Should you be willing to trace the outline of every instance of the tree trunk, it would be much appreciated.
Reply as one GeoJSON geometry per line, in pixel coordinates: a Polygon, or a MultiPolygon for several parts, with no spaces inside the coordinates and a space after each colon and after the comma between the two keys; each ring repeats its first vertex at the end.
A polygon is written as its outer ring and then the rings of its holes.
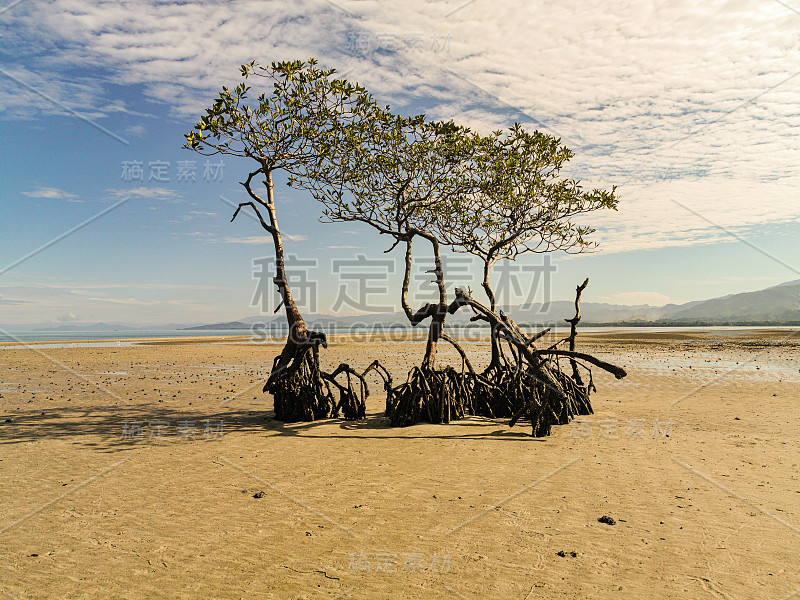
{"type": "Polygon", "coordinates": [[[288,281],[286,277],[284,251],[275,209],[273,176],[270,169],[266,174],[267,178],[265,183],[267,188],[267,208],[271,225],[274,230],[273,238],[276,260],[276,274],[274,280],[282,299],[290,329],[295,328],[304,339],[307,335],[308,330],[298,308],[288,285],[288,281]]]}
{"type": "Polygon", "coordinates": [[[438,241],[431,235],[419,230],[412,230],[406,239],[405,270],[401,293],[401,303],[404,311],[412,326],[416,326],[426,318],[431,316],[431,323],[429,327],[426,349],[421,368],[434,368],[437,345],[443,330],[447,313],[446,290],[438,241]],[[412,241],[415,234],[430,240],[433,248],[435,266],[433,271],[435,275],[439,294],[439,304],[427,304],[414,313],[412,311],[408,303],[408,292],[412,262],[412,241]]]}
{"type": "Polygon", "coordinates": [[[447,301],[446,290],[438,240],[432,236],[425,236],[432,244],[434,255],[434,272],[439,293],[439,303],[432,317],[429,331],[425,355],[423,360],[422,367],[433,369],[435,365],[435,361],[437,345],[443,330],[447,313],[447,301]]]}
{"type": "Polygon", "coordinates": [[[276,273],[273,281],[277,287],[285,310],[289,330],[286,343],[273,372],[279,372],[287,367],[293,359],[297,358],[298,351],[302,351],[300,347],[307,344],[309,336],[309,331],[299,310],[289,287],[285,271],[285,262],[284,251],[275,208],[274,189],[272,170],[266,170],[267,201],[266,205],[272,230],[276,261],[276,273]]]}
{"type": "MultiPolygon", "coordinates": [[[[286,274],[284,250],[276,214],[272,170],[266,163],[261,163],[261,168],[249,174],[247,180],[242,183],[253,201],[239,204],[231,220],[235,220],[242,207],[250,206],[258,218],[263,229],[272,235],[276,261],[276,271],[273,281],[279,292],[281,301],[275,312],[283,305],[290,331],[280,355],[274,358],[272,370],[262,390],[273,395],[276,419],[287,422],[300,421],[313,421],[320,418],[336,417],[341,410],[346,420],[364,419],[366,408],[365,399],[368,394],[366,379],[344,362],[332,373],[321,371],[319,357],[319,346],[327,347],[327,341],[324,333],[310,331],[304,321],[291,292],[286,274]],[[267,201],[263,200],[251,188],[252,179],[260,173],[265,175],[264,183],[267,190],[267,201]],[[334,400],[331,384],[339,390],[340,399],[338,403],[334,400]],[[347,379],[345,384],[338,383],[336,377],[344,373],[347,379]],[[360,387],[361,393],[357,395],[353,385],[354,377],[360,387]],[[262,215],[258,207],[268,210],[268,222],[262,215]]],[[[391,393],[390,385],[391,379],[386,371],[386,392],[391,393]]],[[[376,368],[382,366],[375,360],[376,368]]]]}
{"type": "MultiPolygon", "coordinates": [[[[491,355],[491,361],[487,370],[501,365],[501,354],[499,334],[498,328],[492,325],[490,329],[491,355]]],[[[494,261],[487,259],[484,262],[482,286],[490,302],[490,307],[492,311],[496,311],[496,299],[492,288],[489,281],[489,273],[494,261]]]]}

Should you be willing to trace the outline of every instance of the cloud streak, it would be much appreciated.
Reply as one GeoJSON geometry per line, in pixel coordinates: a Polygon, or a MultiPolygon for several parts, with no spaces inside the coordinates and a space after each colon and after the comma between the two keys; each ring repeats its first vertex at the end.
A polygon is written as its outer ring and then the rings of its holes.
{"type": "Polygon", "coordinates": [[[60,189],[51,187],[46,187],[44,188],[39,188],[32,191],[22,192],[23,195],[33,198],[62,199],[71,202],[84,202],[76,194],[70,193],[60,189]]]}
{"type": "MultiPolygon", "coordinates": [[[[797,16],[780,2],[726,0],[702,5],[686,0],[665,4],[606,5],[598,0],[549,4],[409,0],[404,5],[357,2],[257,2],[242,0],[226,3],[75,2],[56,0],[44,11],[25,3],[7,14],[12,42],[25,49],[10,72],[93,119],[129,109],[107,98],[109,84],[140,84],[148,98],[168,104],[176,115],[196,117],[221,85],[237,82],[237,65],[256,57],[265,61],[318,56],[402,111],[423,111],[436,118],[455,118],[485,132],[517,121],[564,137],[577,153],[569,172],[592,186],[618,185],[622,201],[619,213],[591,217],[608,253],[729,241],[723,232],[669,202],[671,197],[733,231],[800,219],[800,202],[793,190],[800,189],[797,90],[800,82],[797,16]],[[78,76],[68,65],[105,67],[106,76],[96,80],[78,76]],[[197,21],[206,24],[201,38],[194,31],[197,21]]],[[[34,112],[65,114],[63,108],[12,85],[0,95],[0,105],[11,115],[34,112]]],[[[257,244],[263,238],[224,238],[224,243],[257,244]]],[[[113,192],[149,197],[144,190],[113,192]]]]}

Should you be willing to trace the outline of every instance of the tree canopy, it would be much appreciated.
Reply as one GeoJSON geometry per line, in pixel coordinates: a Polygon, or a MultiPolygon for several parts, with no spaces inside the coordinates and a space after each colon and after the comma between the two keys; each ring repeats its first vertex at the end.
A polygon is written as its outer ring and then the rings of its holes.
{"type": "Polygon", "coordinates": [[[237,205],[232,221],[243,208],[251,208],[274,243],[276,260],[275,282],[286,310],[290,335],[263,389],[274,394],[276,414],[282,420],[311,420],[344,411],[346,418],[364,418],[365,374],[374,367],[383,375],[387,394],[387,414],[394,424],[411,424],[423,419],[442,423],[469,413],[530,419],[535,435],[547,435],[551,424],[567,422],[574,414],[590,414],[589,393],[593,383],[584,384],[578,373],[578,359],[624,377],[624,370],[574,350],[580,295],[589,280],[578,286],[570,337],[547,348],[535,349],[533,344],[543,333],[529,337],[502,311],[497,312],[489,275],[495,262],[533,252],[580,252],[595,247],[589,236],[594,230],[577,219],[581,214],[617,207],[616,189],[588,191],[561,171],[574,154],[558,138],[514,124],[508,131],[483,135],[453,121],[430,121],[423,115],[401,116],[378,104],[364,87],[335,77],[335,70],[320,68],[314,59],[260,65],[254,61],[240,68],[244,80],[266,84],[268,90],[251,97],[248,82],[223,90],[187,136],[185,147],[204,155],[223,154],[254,160],[254,168],[242,183],[251,200],[237,205]],[[285,274],[284,255],[274,196],[273,171],[287,171],[290,185],[308,190],[322,205],[322,219],[365,223],[391,239],[391,248],[405,244],[405,270],[400,302],[412,326],[430,318],[426,351],[421,367],[414,367],[406,382],[393,389],[389,373],[375,362],[361,375],[344,363],[330,374],[320,369],[318,347],[326,344],[324,334],[309,331],[295,303],[285,274]],[[492,363],[483,373],[476,373],[459,343],[444,331],[446,315],[468,305],[473,312],[472,320],[484,320],[492,326],[492,363]],[[474,255],[484,261],[483,285],[491,305],[487,307],[473,299],[469,293],[456,288],[456,299],[448,304],[440,247],[474,255]],[[434,259],[433,275],[440,299],[413,312],[408,304],[413,241],[421,237],[430,244],[434,259]],[[446,340],[456,348],[469,372],[433,368],[438,340],[446,340]],[[559,356],[571,359],[573,376],[566,375],[558,365],[559,356]],[[266,199],[253,188],[253,179],[263,177],[266,199]],[[509,362],[502,356],[500,340],[507,341],[513,360],[509,362]],[[362,384],[360,400],[352,387],[351,377],[362,384]],[[331,384],[340,390],[340,403],[332,401],[331,384]],[[347,374],[346,386],[335,381],[339,374],[347,374]],[[568,340],[570,350],[558,350],[557,345],[568,340]]]}
{"type": "Polygon", "coordinates": [[[540,253],[557,251],[580,252],[597,246],[587,237],[596,230],[573,220],[576,216],[602,209],[617,209],[616,189],[584,191],[579,181],[561,176],[561,170],[574,154],[557,138],[537,131],[529,132],[516,123],[504,134],[500,131],[475,139],[476,149],[463,175],[469,180],[460,187],[465,193],[452,196],[433,210],[431,228],[437,237],[454,251],[470,253],[484,262],[483,286],[494,308],[495,300],[488,277],[490,269],[499,259],[515,260],[520,254],[535,252],[540,253]]]}
{"type": "Polygon", "coordinates": [[[251,87],[243,82],[231,89],[225,86],[191,132],[186,135],[186,147],[203,154],[225,154],[253,159],[263,165],[266,170],[283,169],[291,173],[304,168],[307,163],[316,161],[320,153],[318,146],[322,140],[327,139],[331,130],[354,118],[373,102],[369,93],[359,85],[334,77],[335,69],[320,69],[315,58],[304,61],[275,62],[263,67],[255,61],[241,67],[241,75],[246,79],[263,79],[272,88],[270,94],[262,92],[250,98],[251,87]]]}
{"type": "Polygon", "coordinates": [[[292,174],[306,172],[325,154],[322,148],[332,133],[350,120],[357,120],[361,112],[374,103],[363,87],[333,77],[334,69],[319,69],[314,58],[307,61],[274,62],[265,67],[253,61],[241,67],[241,75],[246,79],[265,79],[272,93],[262,92],[253,98],[249,96],[251,87],[242,82],[231,90],[225,86],[191,132],[186,134],[186,148],[205,155],[222,154],[251,159],[257,164],[242,184],[252,201],[239,203],[232,220],[247,206],[255,213],[263,229],[272,237],[276,261],[274,282],[281,297],[281,305],[285,309],[289,332],[286,343],[280,355],[275,358],[272,371],[263,389],[274,393],[276,417],[283,420],[312,420],[337,414],[342,408],[347,418],[362,418],[364,413],[364,387],[359,399],[351,385],[351,375],[359,376],[348,365],[342,365],[332,373],[322,371],[319,364],[318,346],[327,344],[324,333],[309,331],[295,301],[286,276],[284,253],[274,195],[273,171],[280,169],[292,174]],[[253,180],[263,176],[266,198],[253,189],[253,180]],[[338,404],[333,400],[330,384],[339,388],[341,398],[338,404]],[[341,373],[347,373],[347,385],[343,386],[334,379],[341,373]]]}

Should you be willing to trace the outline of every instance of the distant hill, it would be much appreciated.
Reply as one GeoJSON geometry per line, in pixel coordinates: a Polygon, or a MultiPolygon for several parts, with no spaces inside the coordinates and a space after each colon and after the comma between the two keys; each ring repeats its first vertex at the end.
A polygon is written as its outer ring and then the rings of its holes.
{"type": "Polygon", "coordinates": [[[233,321],[231,322],[202,325],[177,328],[180,330],[250,330],[251,324],[240,321],[233,321]]]}
{"type": "MultiPolygon", "coordinates": [[[[695,301],[679,305],[671,304],[659,307],[648,305],[618,305],[603,303],[582,302],[581,306],[583,324],[699,325],[704,324],[781,324],[800,323],[800,279],[755,292],[741,293],[703,301],[695,301]]],[[[410,327],[404,312],[389,313],[373,313],[355,316],[337,316],[312,313],[303,316],[310,328],[327,331],[350,328],[369,329],[375,326],[405,328],[410,327]]],[[[545,304],[501,306],[517,323],[535,325],[564,325],[564,319],[574,315],[573,301],[556,301],[545,304]]],[[[277,316],[250,316],[231,322],[184,328],[190,330],[237,329],[250,330],[255,323],[271,331],[283,331],[287,328],[282,314],[277,316]]],[[[447,319],[451,327],[475,326],[469,322],[471,312],[462,310],[447,319]]]]}
{"type": "MultiPolygon", "coordinates": [[[[661,306],[641,305],[619,305],[604,303],[581,302],[582,324],[587,325],[685,325],[743,324],[752,325],[800,324],[800,279],[761,290],[730,295],[707,300],[661,306]]],[[[49,323],[20,325],[0,324],[0,329],[7,331],[43,331],[72,332],[184,330],[189,331],[232,330],[250,331],[254,324],[264,332],[285,332],[287,328],[283,312],[276,315],[251,316],[227,322],[208,324],[173,324],[144,326],[121,323],[49,323]]],[[[326,331],[347,330],[383,330],[411,328],[403,312],[392,312],[347,316],[325,315],[316,313],[304,314],[304,318],[311,329],[326,331]]],[[[548,326],[555,325],[565,326],[564,319],[574,315],[573,301],[555,301],[545,304],[505,306],[501,308],[520,324],[548,326]]],[[[462,309],[447,319],[452,328],[483,325],[469,322],[471,311],[462,309]]]]}
{"type": "MultiPolygon", "coordinates": [[[[617,305],[606,303],[581,302],[581,309],[583,322],[600,323],[608,323],[638,321],[654,321],[668,315],[680,307],[676,305],[669,305],[661,307],[646,305],[617,305]]],[[[504,307],[505,311],[516,321],[520,323],[540,323],[544,324],[563,323],[563,319],[574,315],[574,301],[557,301],[542,305],[535,305],[527,307],[519,306],[504,307]]]]}
{"type": "Polygon", "coordinates": [[[38,327],[34,330],[45,331],[61,332],[82,331],[130,331],[136,329],[135,327],[121,323],[101,323],[84,324],[76,323],[71,323],[38,327]]]}
{"type": "Polygon", "coordinates": [[[746,323],[795,322],[800,321],[800,279],[758,291],[735,294],[696,303],[690,307],[682,307],[664,316],[667,320],[677,322],[701,321],[706,322],[735,322],[746,323]]]}

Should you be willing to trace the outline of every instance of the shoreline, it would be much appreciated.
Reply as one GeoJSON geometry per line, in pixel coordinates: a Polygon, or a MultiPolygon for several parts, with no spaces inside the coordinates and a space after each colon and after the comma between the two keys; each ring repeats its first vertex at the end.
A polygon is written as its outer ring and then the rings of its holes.
{"type": "MultiPolygon", "coordinates": [[[[602,341],[634,341],[638,340],[683,341],[691,339],[726,338],[745,336],[749,337],[758,336],[770,338],[781,337],[791,338],[800,333],[800,326],[730,326],[667,328],[622,327],[597,329],[589,327],[582,330],[579,325],[578,333],[579,339],[602,341]]],[[[30,347],[69,348],[164,345],[229,344],[268,345],[284,343],[285,337],[280,336],[242,335],[159,336],[147,337],[123,337],[115,338],[86,336],[77,339],[39,340],[0,340],[0,350],[16,349],[30,347]]],[[[329,343],[337,344],[359,342],[415,343],[426,340],[427,328],[417,328],[406,332],[384,333],[372,333],[364,332],[328,334],[329,343]]],[[[458,340],[465,343],[482,343],[488,341],[488,332],[481,330],[465,336],[463,331],[454,330],[449,333],[458,340]]],[[[545,336],[544,340],[557,339],[569,328],[559,328],[545,336]]]]}

